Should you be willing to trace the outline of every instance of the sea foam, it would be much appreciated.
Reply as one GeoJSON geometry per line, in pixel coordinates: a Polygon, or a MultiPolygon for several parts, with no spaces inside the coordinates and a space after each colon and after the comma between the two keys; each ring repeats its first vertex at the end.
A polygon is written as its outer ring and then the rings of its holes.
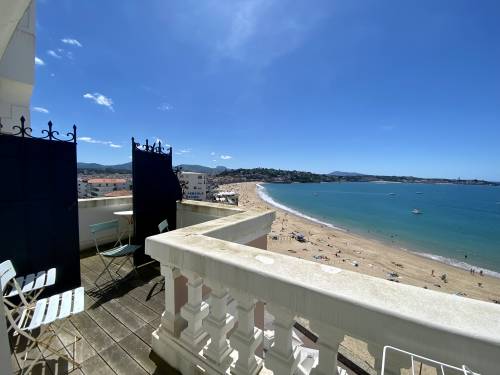
{"type": "Polygon", "coordinates": [[[257,192],[260,198],[270,204],[285,211],[289,212],[297,216],[304,218],[308,220],[328,227],[345,232],[346,230],[342,228],[335,226],[330,223],[325,222],[310,216],[304,214],[287,206],[277,202],[271,197],[267,193],[265,187],[260,184],[257,184],[257,192]]]}
{"type": "MultiPolygon", "coordinates": [[[[480,269],[485,274],[496,278],[500,278],[500,273],[498,272],[477,266],[472,265],[462,261],[438,255],[423,252],[413,251],[408,249],[402,248],[402,250],[408,251],[417,255],[432,259],[442,263],[466,270],[474,269],[477,273],[480,269]]],[[[283,204],[277,202],[267,194],[265,187],[260,184],[257,184],[257,192],[260,198],[270,204],[285,211],[319,224],[338,230],[346,232],[346,230],[333,225],[330,223],[324,222],[313,217],[304,214],[283,204]]]]}
{"type": "Polygon", "coordinates": [[[431,259],[459,268],[467,270],[473,269],[478,273],[481,269],[485,275],[488,275],[496,278],[500,278],[500,273],[498,272],[477,266],[461,261],[455,259],[449,258],[443,256],[427,253],[421,252],[411,251],[412,253],[431,259]]]}

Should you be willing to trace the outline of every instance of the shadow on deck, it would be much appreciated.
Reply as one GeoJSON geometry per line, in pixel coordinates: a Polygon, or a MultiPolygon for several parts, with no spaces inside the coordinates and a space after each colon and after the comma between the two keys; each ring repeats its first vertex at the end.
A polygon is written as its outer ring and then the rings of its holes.
{"type": "MultiPolygon", "coordinates": [[[[82,339],[75,345],[69,345],[75,337],[68,333],[61,333],[53,344],[71,355],[81,364],[81,368],[73,368],[72,364],[55,356],[48,356],[33,369],[33,374],[57,375],[70,373],[78,375],[111,374],[126,375],[145,374],[179,374],[151,351],[151,333],[158,327],[164,307],[163,278],[160,274],[158,264],[153,264],[140,268],[138,276],[131,273],[114,287],[96,288],[93,282],[104,267],[97,255],[81,258],[81,272],[82,284],[85,288],[85,312],[70,318],[70,322],[65,327],[72,332],[78,332],[82,339]]],[[[18,337],[10,337],[13,350],[12,363],[15,374],[21,374],[22,368],[29,367],[30,359],[34,357],[39,349],[35,348],[28,355],[28,359],[24,363],[25,340],[18,337]]],[[[120,271],[123,275],[131,268],[120,271]]]]}

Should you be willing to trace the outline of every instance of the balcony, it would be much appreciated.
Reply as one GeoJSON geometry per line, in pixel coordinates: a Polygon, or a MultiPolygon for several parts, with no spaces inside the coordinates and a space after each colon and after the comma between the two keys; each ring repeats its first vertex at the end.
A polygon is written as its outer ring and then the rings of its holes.
{"type": "MultiPolygon", "coordinates": [[[[139,277],[130,276],[116,288],[95,293],[92,282],[102,268],[99,258],[84,249],[91,248],[88,224],[115,218],[112,212],[131,208],[131,197],[79,200],[79,209],[82,280],[87,292],[86,312],[71,318],[72,327],[85,337],[76,349],[76,358],[83,366],[72,373],[95,374],[115,373],[122,374],[173,373],[174,369],[183,374],[207,373],[220,374],[230,371],[235,374],[273,373],[278,374],[334,374],[337,365],[355,373],[337,360],[337,352],[345,353],[346,342],[353,339],[364,342],[370,357],[357,363],[372,375],[380,371],[383,346],[389,345],[458,366],[465,364],[480,374],[496,374],[500,349],[500,306],[488,303],[395,283],[267,251],[265,241],[275,214],[270,211],[245,211],[237,207],[185,200],[177,206],[177,230],[147,238],[145,252],[160,263],[140,268],[139,277]]],[[[34,373],[62,374],[73,370],[68,364],[49,357],[47,363],[39,365],[34,373]]],[[[390,357],[388,364],[389,373],[399,373],[399,369],[410,367],[409,357],[390,357]]],[[[20,352],[16,351],[12,358],[13,367],[19,371],[20,352]]],[[[68,338],[60,335],[61,348],[68,338]]],[[[22,349],[22,343],[15,343],[16,348],[22,349]]]]}

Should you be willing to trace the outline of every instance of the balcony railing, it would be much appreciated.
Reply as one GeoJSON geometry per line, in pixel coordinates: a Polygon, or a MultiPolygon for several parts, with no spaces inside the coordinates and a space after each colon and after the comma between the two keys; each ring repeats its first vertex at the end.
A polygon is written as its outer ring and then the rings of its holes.
{"type": "MultiPolygon", "coordinates": [[[[389,345],[460,367],[464,364],[480,374],[498,374],[500,347],[500,306],[493,304],[396,283],[252,247],[269,232],[274,216],[273,212],[250,211],[200,202],[179,203],[178,219],[181,229],[147,238],[145,252],[161,263],[161,271],[165,278],[165,309],[161,324],[152,337],[152,347],[164,360],[184,374],[196,373],[200,369],[209,374],[221,374],[229,371],[236,374],[256,374],[262,367],[277,374],[308,373],[312,365],[314,374],[336,374],[338,347],[347,335],[367,342],[370,354],[375,358],[375,368],[380,371],[383,347],[389,345]],[[310,329],[318,336],[319,361],[315,365],[303,354],[303,347],[293,344],[292,333],[294,322],[298,318],[308,320],[310,329]],[[254,311],[258,301],[265,303],[265,307],[274,317],[274,339],[270,350],[258,356],[263,335],[254,318],[254,311]],[[236,302],[236,313],[229,314],[228,301],[236,302]]],[[[399,374],[399,368],[409,368],[412,364],[401,357],[387,360],[386,369],[399,374]]]]}

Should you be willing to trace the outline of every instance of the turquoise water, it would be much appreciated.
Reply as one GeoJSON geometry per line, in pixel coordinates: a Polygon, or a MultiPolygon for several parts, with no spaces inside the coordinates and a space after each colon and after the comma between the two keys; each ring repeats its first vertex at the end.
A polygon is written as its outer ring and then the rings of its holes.
{"type": "Polygon", "coordinates": [[[495,271],[496,276],[500,276],[500,187],[455,185],[415,184],[340,183],[320,183],[316,184],[264,184],[259,191],[262,197],[317,220],[364,235],[371,236],[409,250],[416,251],[432,258],[466,268],[473,266],[495,271]],[[417,216],[411,212],[415,207],[423,213],[417,216]]]}

